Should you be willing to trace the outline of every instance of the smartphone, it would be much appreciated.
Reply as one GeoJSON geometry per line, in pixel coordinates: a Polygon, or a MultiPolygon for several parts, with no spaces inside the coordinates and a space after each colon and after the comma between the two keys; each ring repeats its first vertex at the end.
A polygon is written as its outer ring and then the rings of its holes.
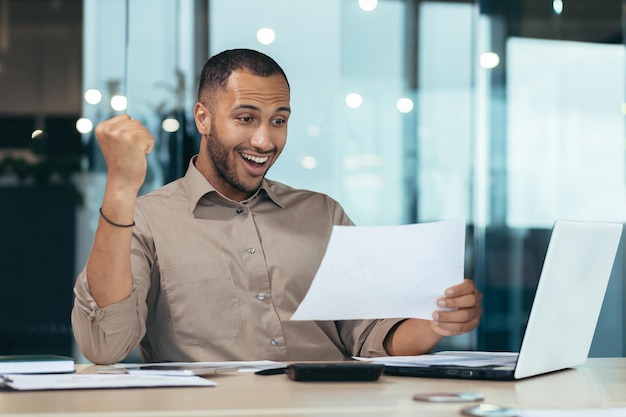
{"type": "Polygon", "coordinates": [[[378,380],[383,371],[384,365],[380,364],[354,362],[342,362],[338,363],[296,363],[288,365],[286,371],[288,378],[295,381],[374,381],[378,380]]]}

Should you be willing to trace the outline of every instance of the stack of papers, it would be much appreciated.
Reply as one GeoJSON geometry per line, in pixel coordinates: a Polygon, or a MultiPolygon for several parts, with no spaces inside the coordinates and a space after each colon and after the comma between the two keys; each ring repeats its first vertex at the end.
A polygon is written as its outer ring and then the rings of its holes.
{"type": "Polygon", "coordinates": [[[518,354],[514,352],[450,351],[445,351],[434,354],[426,354],[414,356],[369,357],[353,357],[353,359],[378,363],[390,366],[420,366],[424,367],[436,365],[450,365],[470,367],[479,367],[496,365],[501,366],[514,366],[518,358],[518,354]]]}

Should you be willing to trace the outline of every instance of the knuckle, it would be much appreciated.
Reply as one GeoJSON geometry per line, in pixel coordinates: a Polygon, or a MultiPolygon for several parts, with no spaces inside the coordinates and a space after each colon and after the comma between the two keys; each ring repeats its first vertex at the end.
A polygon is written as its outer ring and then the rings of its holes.
{"type": "Polygon", "coordinates": [[[99,123],[96,127],[95,132],[97,136],[101,136],[107,133],[108,129],[108,124],[105,122],[101,122],[103,123],[99,123]]]}
{"type": "Polygon", "coordinates": [[[473,310],[465,310],[464,313],[465,313],[464,316],[465,316],[463,321],[467,322],[473,320],[474,318],[474,314],[473,310]]]}

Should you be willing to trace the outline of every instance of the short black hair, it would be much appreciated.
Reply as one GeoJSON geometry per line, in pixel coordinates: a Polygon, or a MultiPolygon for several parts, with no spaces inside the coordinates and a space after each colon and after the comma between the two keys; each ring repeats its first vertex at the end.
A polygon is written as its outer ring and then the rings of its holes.
{"type": "Polygon", "coordinates": [[[204,66],[201,74],[198,91],[198,101],[209,100],[211,95],[216,91],[225,89],[229,78],[234,71],[245,70],[256,76],[265,77],[269,77],[278,74],[282,75],[289,86],[288,80],[283,70],[276,61],[267,55],[252,49],[239,48],[237,49],[226,50],[211,57],[204,66]]]}

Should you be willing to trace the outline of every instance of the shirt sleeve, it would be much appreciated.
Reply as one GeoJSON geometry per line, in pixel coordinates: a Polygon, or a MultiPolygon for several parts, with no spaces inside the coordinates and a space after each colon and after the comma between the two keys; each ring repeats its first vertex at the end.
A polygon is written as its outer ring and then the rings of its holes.
{"type": "Polygon", "coordinates": [[[127,299],[100,309],[89,292],[86,270],[84,268],[76,282],[74,289],[75,299],[71,317],[73,330],[76,341],[81,351],[86,358],[96,364],[108,364],[121,361],[133,351],[145,333],[145,321],[139,318],[138,309],[138,292],[135,286],[127,299]]]}
{"type": "Polygon", "coordinates": [[[74,304],[71,315],[72,329],[78,346],[85,357],[92,362],[98,364],[108,364],[122,361],[138,346],[146,332],[147,305],[146,300],[147,294],[150,287],[150,273],[151,265],[149,261],[152,257],[149,234],[145,219],[141,215],[140,210],[136,209],[135,214],[136,225],[133,232],[133,239],[131,251],[131,263],[133,278],[133,287],[130,295],[126,299],[100,309],[91,294],[87,278],[86,266],[78,276],[74,286],[74,304]]]}
{"type": "Polygon", "coordinates": [[[398,324],[407,319],[382,319],[378,320],[354,320],[340,321],[336,322],[337,327],[345,347],[349,351],[352,356],[368,357],[389,356],[388,352],[384,349],[384,341],[390,331],[398,324]]]}

